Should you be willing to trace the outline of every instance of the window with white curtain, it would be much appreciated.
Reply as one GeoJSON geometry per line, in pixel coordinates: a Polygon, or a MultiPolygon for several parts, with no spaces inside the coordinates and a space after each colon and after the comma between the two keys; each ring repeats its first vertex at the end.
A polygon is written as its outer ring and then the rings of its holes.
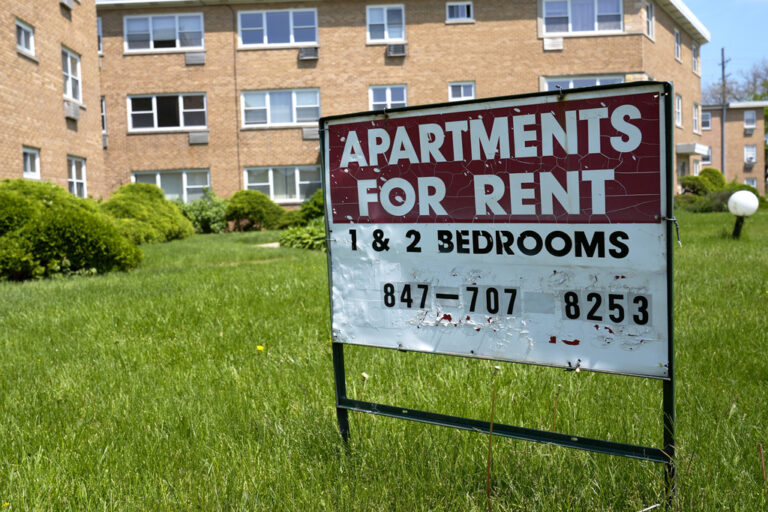
{"type": "Polygon", "coordinates": [[[367,43],[378,43],[401,42],[405,40],[405,32],[404,9],[404,5],[384,5],[380,6],[370,6],[366,7],[367,43]]]}
{"type": "Polygon", "coordinates": [[[319,89],[301,89],[289,90],[253,91],[242,91],[241,96],[241,110],[243,127],[250,127],[297,126],[316,123],[320,116],[320,98],[319,89]]]}
{"type": "Polygon", "coordinates": [[[205,189],[210,188],[209,173],[209,169],[194,169],[192,170],[175,170],[153,171],[144,171],[134,172],[132,176],[132,181],[136,183],[146,183],[155,185],[162,189],[167,200],[181,200],[186,203],[203,198],[205,189]]]}
{"type": "Polygon", "coordinates": [[[371,86],[369,90],[369,105],[371,110],[380,110],[407,106],[407,89],[405,85],[392,85],[390,86],[371,86]]]}
{"type": "Polygon", "coordinates": [[[245,173],[246,189],[259,191],[270,197],[274,201],[280,203],[306,201],[317,190],[321,187],[320,166],[274,166],[272,167],[260,167],[246,168],[245,173]]]}
{"type": "Polygon", "coordinates": [[[623,27],[623,8],[621,0],[543,0],[543,7],[544,33],[549,34],[576,33],[614,31],[621,31],[623,27]]]}
{"type": "Polygon", "coordinates": [[[744,160],[746,164],[752,165],[756,162],[757,158],[757,145],[744,145],[744,160]]]}
{"type": "Polygon", "coordinates": [[[756,127],[756,111],[752,110],[744,110],[744,128],[748,129],[752,128],[752,129],[756,127]]]}
{"type": "Polygon", "coordinates": [[[278,46],[314,46],[318,43],[317,30],[317,9],[288,9],[286,10],[252,11],[242,11],[238,13],[239,35],[239,46],[243,48],[252,48],[278,46]]]}
{"type": "Polygon", "coordinates": [[[165,51],[177,49],[204,49],[204,40],[203,16],[200,12],[175,15],[130,16],[124,17],[125,51],[165,51]]]}
{"type": "Polygon", "coordinates": [[[80,56],[72,51],[62,47],[61,56],[62,60],[63,82],[63,98],[79,102],[81,101],[81,65],[80,56]]]}
{"type": "Polygon", "coordinates": [[[705,130],[711,130],[711,112],[703,112],[702,115],[702,129],[705,130]]]}
{"type": "Polygon", "coordinates": [[[675,95],[675,124],[680,127],[682,127],[682,97],[679,95],[675,95]]]}
{"type": "Polygon", "coordinates": [[[86,173],[86,160],[80,157],[68,156],[67,158],[68,176],[68,188],[69,192],[78,197],[86,198],[87,194],[86,173]]]}

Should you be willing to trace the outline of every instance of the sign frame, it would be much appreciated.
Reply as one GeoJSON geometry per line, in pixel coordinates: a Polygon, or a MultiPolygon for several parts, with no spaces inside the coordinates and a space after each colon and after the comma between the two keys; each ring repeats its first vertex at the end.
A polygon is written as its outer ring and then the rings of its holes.
{"type": "MultiPolygon", "coordinates": [[[[343,440],[348,441],[350,433],[348,412],[355,411],[485,433],[523,440],[545,443],[588,451],[649,461],[664,464],[668,500],[676,494],[675,437],[675,408],[673,288],[673,226],[674,220],[672,195],[674,169],[673,164],[674,130],[672,123],[672,109],[673,85],[668,82],[634,82],[607,86],[600,86],[551,92],[544,92],[444,103],[324,117],[319,120],[322,169],[322,183],[325,199],[325,222],[328,242],[333,239],[330,223],[332,206],[327,199],[330,195],[326,169],[328,158],[326,146],[329,122],[363,116],[386,116],[391,112],[410,112],[493,102],[555,96],[562,99],[574,94],[586,92],[617,91],[645,86],[658,87],[660,106],[664,114],[661,137],[664,145],[665,176],[661,176],[664,184],[661,200],[668,217],[657,219],[664,227],[666,258],[667,375],[663,377],[638,376],[645,378],[658,378],[662,381],[663,423],[663,447],[650,447],[590,438],[491,422],[353,399],[347,396],[344,357],[344,342],[332,338],[332,349],[338,426],[343,440]]],[[[330,242],[327,249],[329,294],[331,319],[334,313],[332,251],[330,242]]],[[[634,374],[614,372],[626,376],[634,374]]],[[[448,354],[461,357],[461,354],[448,354]]]]}

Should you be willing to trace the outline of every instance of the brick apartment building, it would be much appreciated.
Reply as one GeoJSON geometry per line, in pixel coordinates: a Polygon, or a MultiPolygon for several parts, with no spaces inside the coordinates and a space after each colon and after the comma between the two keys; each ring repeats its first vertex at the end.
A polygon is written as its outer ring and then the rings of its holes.
{"type": "Polygon", "coordinates": [[[0,11],[0,79],[0,158],[0,178],[26,178],[47,180],[57,184],[77,195],[106,195],[111,190],[104,187],[104,156],[101,143],[100,110],[100,84],[97,53],[97,15],[93,1],[76,2],[72,0],[32,0],[18,1],[2,0],[0,11]]]}
{"type": "MultiPolygon", "coordinates": [[[[119,186],[132,181],[157,183],[169,198],[195,199],[207,186],[223,197],[245,188],[261,190],[282,204],[298,203],[320,186],[319,143],[316,127],[318,116],[402,106],[641,80],[661,80],[674,82],[676,165],[680,173],[700,166],[701,157],[708,153],[701,136],[700,46],[709,40],[709,32],[680,0],[412,0],[389,4],[351,0],[318,0],[266,2],[227,0],[95,0],[99,29],[98,50],[92,1],[73,4],[71,21],[56,18],[33,2],[27,7],[11,7],[6,26],[17,20],[34,26],[36,39],[44,37],[43,23],[54,23],[69,40],[55,43],[80,54],[85,111],[81,107],[77,133],[69,126],[45,136],[68,146],[56,151],[84,157],[88,163],[87,193],[94,196],[107,195],[119,186]],[[98,133],[98,97],[104,110],[104,135],[98,133]],[[76,133],[84,149],[72,148],[76,133]]],[[[56,93],[45,101],[55,113],[40,107],[34,93],[26,109],[14,108],[4,121],[17,131],[30,126],[31,135],[0,147],[14,154],[5,176],[18,178],[22,147],[39,148],[44,144],[33,137],[64,116],[56,93]],[[41,120],[18,119],[18,111],[34,112],[41,120]]],[[[56,168],[54,149],[41,148],[41,178],[62,182],[67,177],[56,168]]],[[[61,84],[61,65],[44,58],[51,75],[30,80],[29,91],[43,83],[52,94],[61,84]]],[[[3,49],[0,65],[16,69],[24,56],[3,49]]],[[[14,74],[12,90],[2,89],[14,106],[20,102],[14,74]]],[[[24,71],[14,71],[22,81],[24,71]]]]}
{"type": "Polygon", "coordinates": [[[753,186],[764,196],[766,189],[766,164],[764,150],[764,140],[765,132],[764,109],[768,107],[768,102],[764,101],[730,102],[726,108],[725,169],[722,168],[721,135],[722,105],[704,105],[702,115],[702,141],[710,151],[702,160],[702,166],[715,168],[722,171],[727,181],[735,181],[753,186]]]}

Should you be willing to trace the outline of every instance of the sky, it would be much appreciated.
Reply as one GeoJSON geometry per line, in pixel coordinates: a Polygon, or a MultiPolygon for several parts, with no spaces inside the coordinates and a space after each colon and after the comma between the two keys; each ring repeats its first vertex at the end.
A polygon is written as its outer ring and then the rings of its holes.
{"type": "Polygon", "coordinates": [[[728,78],[737,80],[741,78],[741,71],[745,72],[765,58],[768,63],[768,38],[765,34],[768,30],[768,0],[682,0],[711,33],[711,41],[701,47],[702,77],[702,88],[719,81],[721,76],[721,48],[725,48],[726,60],[730,59],[726,67],[728,78]]]}

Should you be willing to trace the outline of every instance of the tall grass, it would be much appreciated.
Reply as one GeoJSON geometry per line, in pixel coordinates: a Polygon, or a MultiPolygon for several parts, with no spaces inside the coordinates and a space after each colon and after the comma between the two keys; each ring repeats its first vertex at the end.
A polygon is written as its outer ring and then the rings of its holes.
{"type": "MultiPolygon", "coordinates": [[[[0,510],[487,510],[485,487],[487,435],[351,413],[351,441],[345,449],[336,426],[330,351],[326,268],[324,253],[257,247],[275,235],[261,233],[199,236],[162,245],[145,246],[146,261],[133,273],[0,285],[0,510]]],[[[761,212],[747,221],[742,241],[728,238],[733,219],[727,214],[679,214],[684,247],[675,251],[675,290],[680,510],[766,510],[768,492],[762,476],[758,442],[768,449],[768,214],[761,212]]],[[[496,422],[550,429],[557,395],[557,431],[661,447],[661,383],[643,379],[504,364],[497,379],[496,422]]],[[[493,510],[639,510],[664,500],[663,472],[660,465],[505,439],[494,441],[492,488],[493,510]]],[[[356,398],[484,419],[490,416],[494,362],[352,347],[346,347],[348,393],[356,398]]]]}

